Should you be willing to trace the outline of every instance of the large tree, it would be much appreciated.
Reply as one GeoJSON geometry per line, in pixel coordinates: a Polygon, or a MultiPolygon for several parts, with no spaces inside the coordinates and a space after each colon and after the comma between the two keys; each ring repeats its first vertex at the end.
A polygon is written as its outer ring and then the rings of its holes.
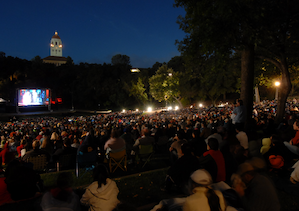
{"type": "Polygon", "coordinates": [[[281,84],[279,89],[276,122],[280,122],[284,115],[286,101],[292,86],[290,76],[290,72],[294,64],[298,64],[299,58],[299,15],[298,11],[299,5],[299,1],[295,0],[282,1],[282,0],[269,1],[261,1],[261,3],[265,9],[259,23],[262,27],[258,34],[262,37],[260,42],[257,45],[256,55],[263,60],[275,65],[280,70],[281,76],[281,84]]]}
{"type": "Polygon", "coordinates": [[[117,54],[113,56],[111,60],[112,65],[130,65],[130,57],[126,55],[118,54],[117,54]]]}
{"type": "MultiPolygon", "coordinates": [[[[262,45],[267,45],[268,41],[268,36],[281,40],[277,35],[282,29],[284,37],[289,31],[289,23],[291,19],[287,16],[287,11],[290,7],[282,6],[286,1],[277,0],[273,2],[269,0],[261,1],[251,0],[243,1],[233,0],[229,1],[215,0],[212,1],[208,0],[190,1],[186,0],[176,0],[175,6],[185,7],[186,13],[185,17],[179,17],[178,21],[181,29],[185,31],[187,35],[184,40],[179,43],[179,48],[183,54],[188,56],[192,62],[197,61],[202,57],[209,57],[216,54],[239,53],[241,57],[241,97],[246,107],[246,119],[251,118],[253,98],[254,62],[256,48],[262,45]],[[283,12],[278,10],[281,5],[283,12]],[[274,32],[271,36],[270,31],[274,32]],[[270,18],[274,18],[272,22],[270,18]]],[[[283,72],[283,82],[285,90],[285,94],[280,96],[286,96],[289,91],[288,84],[289,76],[285,69],[286,57],[281,55],[281,50],[279,60],[281,64],[277,64],[283,72]]],[[[294,9],[298,7],[295,0],[288,1],[287,5],[291,5],[294,9]]],[[[291,16],[295,21],[291,22],[294,24],[299,19],[292,15],[291,16]]],[[[282,50],[283,42],[276,42],[282,50]]],[[[280,97],[280,105],[286,101],[280,97]]],[[[279,112],[283,111],[278,107],[279,112]]]]}
{"type": "Polygon", "coordinates": [[[146,89],[144,83],[143,83],[141,78],[139,77],[136,83],[132,82],[132,84],[130,88],[130,96],[134,96],[137,100],[143,104],[145,104],[146,103],[148,99],[148,94],[147,96],[146,89]]]}
{"type": "Polygon", "coordinates": [[[182,108],[181,98],[181,94],[179,88],[179,81],[180,73],[172,71],[174,70],[172,69],[167,67],[167,65],[162,65],[157,71],[155,75],[154,75],[149,79],[150,89],[150,93],[153,97],[156,100],[160,102],[164,101],[168,101],[172,102],[174,100],[179,103],[179,104],[182,108]]]}

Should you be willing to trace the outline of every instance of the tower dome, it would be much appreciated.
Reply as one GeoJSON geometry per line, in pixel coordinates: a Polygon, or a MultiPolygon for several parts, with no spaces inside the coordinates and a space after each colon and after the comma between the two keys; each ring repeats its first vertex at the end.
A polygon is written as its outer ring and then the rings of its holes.
{"type": "Polygon", "coordinates": [[[62,57],[62,44],[61,39],[58,35],[57,30],[54,35],[53,35],[51,40],[50,43],[50,56],[62,57]]]}

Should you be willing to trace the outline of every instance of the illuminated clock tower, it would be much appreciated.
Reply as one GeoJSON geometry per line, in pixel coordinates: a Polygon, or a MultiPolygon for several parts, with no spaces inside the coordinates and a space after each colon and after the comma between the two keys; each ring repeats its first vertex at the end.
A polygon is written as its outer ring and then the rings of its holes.
{"type": "Polygon", "coordinates": [[[49,63],[54,64],[57,66],[61,66],[59,65],[66,64],[68,59],[62,56],[62,43],[60,37],[59,37],[57,32],[56,31],[52,38],[50,42],[50,56],[44,58],[43,61],[45,63],[49,63]]]}
{"type": "Polygon", "coordinates": [[[62,43],[60,37],[58,35],[57,30],[54,35],[52,37],[50,45],[50,56],[62,57],[62,43]]]}

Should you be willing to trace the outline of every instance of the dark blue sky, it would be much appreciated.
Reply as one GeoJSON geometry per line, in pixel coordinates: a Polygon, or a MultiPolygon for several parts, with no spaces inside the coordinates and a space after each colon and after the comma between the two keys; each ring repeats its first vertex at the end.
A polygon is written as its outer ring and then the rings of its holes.
{"type": "Polygon", "coordinates": [[[68,0],[54,0],[50,1],[38,0],[9,0],[1,1],[0,12],[1,25],[0,44],[0,51],[6,52],[6,56],[11,56],[29,60],[38,55],[42,58],[49,56],[49,46],[51,38],[54,34],[56,30],[62,41],[63,47],[63,56],[70,56],[76,64],[81,62],[94,63],[110,63],[113,55],[118,54],[125,54],[131,58],[131,63],[133,67],[151,67],[156,61],[161,62],[167,62],[174,56],[180,55],[175,44],[175,39],[182,40],[185,35],[176,22],[178,16],[186,14],[183,9],[173,7],[174,0],[88,0],[84,1],[68,0]]]}

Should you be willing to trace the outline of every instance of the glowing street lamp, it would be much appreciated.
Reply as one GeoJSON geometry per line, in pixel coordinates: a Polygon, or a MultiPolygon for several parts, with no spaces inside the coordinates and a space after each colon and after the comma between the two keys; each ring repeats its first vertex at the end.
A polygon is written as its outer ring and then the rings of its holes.
{"type": "Polygon", "coordinates": [[[278,88],[279,90],[280,82],[278,81],[275,82],[276,89],[275,100],[278,100],[278,88]]]}

